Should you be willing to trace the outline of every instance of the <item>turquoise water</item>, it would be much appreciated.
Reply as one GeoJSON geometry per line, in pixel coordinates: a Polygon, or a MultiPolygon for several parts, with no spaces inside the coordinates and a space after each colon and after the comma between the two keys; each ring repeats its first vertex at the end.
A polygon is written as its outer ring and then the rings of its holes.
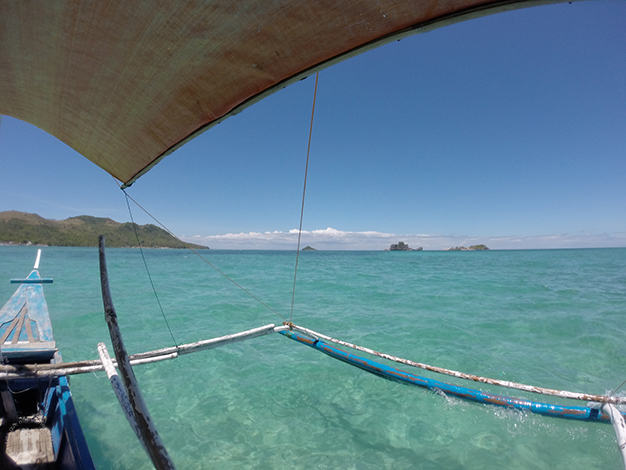
{"type": "MultiPolygon", "coordinates": [[[[176,465],[182,469],[271,469],[304,468],[333,469],[619,469],[622,463],[610,424],[570,422],[464,402],[377,378],[275,334],[135,369],[153,417],[176,465]]],[[[626,378],[626,249],[589,249],[469,252],[305,252],[301,254],[293,322],[371,348],[441,367],[547,387],[602,394],[620,385],[626,378]]],[[[283,321],[280,317],[258,303],[188,251],[146,249],[145,254],[159,297],[177,343],[186,343],[283,321]]],[[[97,249],[44,247],[40,273],[55,280],[45,289],[56,340],[65,361],[97,358],[97,342],[109,340],[101,302],[97,249]]],[[[149,469],[150,463],[125,421],[104,373],[71,377],[72,394],[94,459],[99,469],[149,469]]],[[[113,297],[128,350],[132,353],[174,345],[153,293],[138,249],[108,249],[108,264],[113,297]]],[[[277,251],[205,251],[212,263],[283,316],[289,317],[295,254],[277,251]]],[[[0,247],[0,303],[8,299],[16,287],[7,280],[27,275],[35,259],[36,247],[0,247]]],[[[524,393],[484,387],[480,388],[520,397],[524,393]]]]}

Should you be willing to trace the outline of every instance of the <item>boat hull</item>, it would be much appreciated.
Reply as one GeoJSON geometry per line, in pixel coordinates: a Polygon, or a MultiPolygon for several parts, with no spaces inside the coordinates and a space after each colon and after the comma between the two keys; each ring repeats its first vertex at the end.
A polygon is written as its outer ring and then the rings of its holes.
{"type": "MultiPolygon", "coordinates": [[[[0,381],[0,444],[0,469],[41,469],[90,470],[95,469],[74,405],[67,378],[63,376],[47,378],[22,378],[4,381],[0,381]]],[[[56,347],[42,285],[52,280],[40,278],[36,263],[35,267],[26,279],[11,281],[20,285],[9,301],[0,310],[0,350],[3,363],[18,366],[27,364],[36,368],[37,364],[61,363],[61,357],[56,347]]]]}

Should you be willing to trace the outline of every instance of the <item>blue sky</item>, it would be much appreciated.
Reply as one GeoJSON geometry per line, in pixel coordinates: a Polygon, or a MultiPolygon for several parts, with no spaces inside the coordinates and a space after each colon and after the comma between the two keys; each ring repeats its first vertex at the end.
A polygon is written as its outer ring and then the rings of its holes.
{"type": "MultiPolygon", "coordinates": [[[[392,43],[320,72],[305,209],[303,243],[322,249],[383,249],[400,240],[429,250],[480,243],[499,249],[626,246],[626,1],[598,2],[593,1],[533,8],[473,20],[392,43]]],[[[219,248],[295,249],[299,219],[314,79],[310,76],[218,125],[167,158],[130,188],[129,193],[181,238],[219,248]]],[[[0,209],[33,212],[47,218],[62,219],[83,214],[129,221],[125,200],[112,177],[45,132],[6,116],[0,126],[0,209]]],[[[149,224],[151,220],[134,208],[135,221],[149,224]]]]}

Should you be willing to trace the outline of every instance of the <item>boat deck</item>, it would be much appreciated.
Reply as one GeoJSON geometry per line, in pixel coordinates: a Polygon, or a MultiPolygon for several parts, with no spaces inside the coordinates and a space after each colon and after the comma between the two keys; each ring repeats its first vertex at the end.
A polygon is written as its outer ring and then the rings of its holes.
{"type": "Polygon", "coordinates": [[[0,453],[0,468],[8,470],[19,470],[34,469],[41,470],[54,468],[55,458],[51,433],[47,427],[28,427],[13,429],[10,426],[4,425],[0,427],[0,444],[4,444],[4,451],[0,453]]]}

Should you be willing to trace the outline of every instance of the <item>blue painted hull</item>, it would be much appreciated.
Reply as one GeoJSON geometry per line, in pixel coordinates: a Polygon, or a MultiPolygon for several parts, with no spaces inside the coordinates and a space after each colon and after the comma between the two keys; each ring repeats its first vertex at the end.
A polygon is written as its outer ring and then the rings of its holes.
{"type": "MultiPolygon", "coordinates": [[[[18,379],[0,382],[0,440],[7,444],[0,447],[0,469],[11,469],[30,468],[77,470],[91,470],[95,468],[74,406],[67,377],[18,379]]],[[[14,281],[20,284],[15,293],[0,311],[0,344],[3,361],[10,364],[40,364],[61,362],[60,356],[56,348],[43,291],[42,283],[50,283],[50,279],[42,279],[34,268],[27,279],[14,281]]]]}

